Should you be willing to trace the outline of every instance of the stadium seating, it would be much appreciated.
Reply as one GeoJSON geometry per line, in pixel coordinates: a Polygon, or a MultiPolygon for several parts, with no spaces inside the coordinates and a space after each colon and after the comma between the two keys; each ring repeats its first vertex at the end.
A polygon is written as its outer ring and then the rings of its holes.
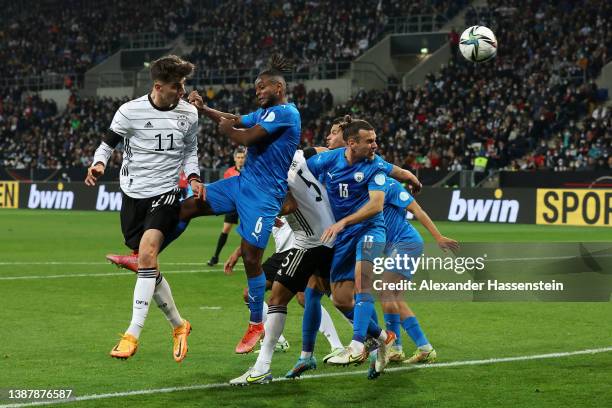
{"type": "MultiPolygon", "coordinates": [[[[611,5],[601,0],[586,0],[578,6],[570,2],[490,1],[487,8],[470,9],[466,17],[469,24],[486,24],[496,32],[501,48],[497,59],[487,65],[471,65],[454,53],[448,64],[418,87],[403,90],[396,82],[384,90],[360,91],[344,105],[335,107],[329,90],[306,90],[302,84],[290,89],[290,98],[302,112],[303,145],[323,144],[332,119],[347,112],[370,120],[377,129],[381,152],[388,160],[405,167],[451,170],[472,169],[475,157],[488,157],[489,168],[510,170],[545,169],[561,170],[609,169],[611,165],[610,110],[600,105],[604,91],[597,88],[593,81],[609,58],[611,5]]],[[[4,88],[0,97],[0,166],[21,168],[47,168],[88,165],[96,145],[122,100],[84,99],[73,94],[66,110],[58,114],[55,105],[19,88],[4,88]]],[[[250,54],[255,36],[250,38],[228,35],[233,46],[217,41],[196,50],[192,57],[202,67],[241,68],[258,59],[250,54]],[[208,56],[200,59],[198,52],[208,56]]],[[[200,150],[202,167],[217,168],[230,164],[233,145],[218,135],[211,121],[202,120],[200,150]]],[[[231,86],[216,92],[207,87],[204,97],[211,106],[225,111],[244,112],[254,109],[254,89],[246,87],[231,86]]],[[[323,57],[329,51],[332,57],[343,55],[325,49],[328,34],[318,37],[322,42],[309,46],[302,40],[291,42],[309,32],[284,33],[263,23],[251,29],[270,30],[290,42],[284,44],[271,43],[270,48],[300,44],[290,55],[305,64],[323,57]]],[[[303,8],[312,7],[309,3],[297,2],[279,9],[244,6],[245,15],[264,22],[258,13],[289,15],[304,25],[303,8]]],[[[208,18],[212,29],[220,27],[218,17],[237,12],[235,3],[222,3],[208,18]]],[[[353,37],[337,38],[348,44],[376,31],[374,26],[350,31],[353,37]]],[[[413,12],[406,2],[383,3],[394,13],[413,12]]],[[[310,28],[322,24],[315,32],[331,27],[333,19],[308,22],[310,28]]],[[[439,12],[448,2],[430,1],[428,12],[439,12]]],[[[117,166],[121,159],[117,152],[110,165],[117,166]]],[[[37,72],[32,64],[19,72],[37,72]]],[[[347,14],[346,21],[358,26],[357,20],[347,14]]],[[[362,2],[355,2],[353,10],[363,8],[362,2]]],[[[329,12],[327,3],[321,3],[322,11],[329,12]]],[[[91,49],[105,49],[96,42],[91,49]]],[[[16,69],[10,63],[0,69],[16,69]]],[[[9,45],[0,51],[15,50],[9,45]]],[[[378,11],[367,9],[374,17],[378,11]]],[[[141,29],[150,29],[143,21],[141,29]]]]}
{"type": "Polygon", "coordinates": [[[298,73],[308,73],[312,64],[327,63],[333,71],[337,61],[347,62],[355,58],[371,45],[384,28],[390,16],[398,17],[419,13],[437,14],[442,20],[456,14],[466,1],[436,0],[421,0],[417,2],[384,1],[374,6],[369,0],[307,2],[301,1],[278,3],[259,0],[244,2],[209,0],[181,0],[168,9],[167,3],[162,1],[142,2],[68,0],[63,2],[44,0],[26,6],[17,2],[9,4],[0,17],[0,56],[4,62],[0,68],[0,87],[18,84],[36,89],[82,86],[84,73],[122,47],[127,46],[134,34],[157,33],[168,42],[187,30],[186,41],[196,46],[186,58],[196,62],[199,68],[197,74],[201,81],[220,75],[226,76],[241,70],[257,70],[271,52],[279,52],[293,59],[298,73]]]}
{"type": "Polygon", "coordinates": [[[47,0],[26,3],[8,2],[0,16],[0,59],[4,62],[0,67],[0,86],[13,84],[15,80],[23,80],[26,76],[43,77],[56,76],[64,82],[64,76],[68,88],[82,81],[82,77],[86,70],[105,59],[120,48],[131,34],[147,32],[158,32],[169,39],[174,38],[197,20],[202,7],[195,7],[204,1],[182,0],[172,3],[172,8],[168,10],[168,3],[159,1],[143,2],[127,2],[118,0],[100,1],[68,0],[60,2],[47,0]]]}

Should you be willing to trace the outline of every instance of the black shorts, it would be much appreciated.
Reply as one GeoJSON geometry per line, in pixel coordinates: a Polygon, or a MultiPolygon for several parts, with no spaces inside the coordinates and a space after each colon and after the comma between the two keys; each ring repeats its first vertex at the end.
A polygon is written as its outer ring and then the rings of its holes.
{"type": "Polygon", "coordinates": [[[294,293],[300,292],[304,291],[311,275],[318,276],[329,281],[334,249],[323,246],[319,246],[308,250],[294,249],[285,252],[286,255],[273,279],[282,284],[288,289],[294,293]]]}
{"type": "Polygon", "coordinates": [[[120,214],[122,234],[123,233],[126,246],[133,250],[137,250],[144,231],[151,229],[155,229],[159,230],[166,236],[174,232],[179,221],[180,201],[180,191],[178,188],[160,195],[143,199],[135,199],[122,192],[122,205],[120,214]]]}
{"type": "Polygon", "coordinates": [[[238,214],[237,212],[233,212],[231,213],[225,214],[224,221],[225,223],[234,224],[238,224],[239,219],[238,214]]]}
{"type": "Polygon", "coordinates": [[[263,270],[267,281],[273,282],[277,273],[281,267],[283,261],[290,251],[286,251],[279,253],[275,253],[267,259],[266,259],[262,265],[263,270]]]}

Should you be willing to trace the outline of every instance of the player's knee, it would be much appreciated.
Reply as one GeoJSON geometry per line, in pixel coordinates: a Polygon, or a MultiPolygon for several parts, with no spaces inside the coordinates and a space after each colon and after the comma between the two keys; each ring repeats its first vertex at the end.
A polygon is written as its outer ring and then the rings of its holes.
{"type": "Polygon", "coordinates": [[[308,282],[308,287],[309,287],[318,291],[322,293],[329,293],[330,291],[329,282],[324,279],[320,277],[316,276],[312,275],[314,276],[311,276],[308,282]]]}
{"type": "Polygon", "coordinates": [[[345,311],[351,310],[354,306],[354,300],[350,297],[338,297],[334,296],[333,298],[333,302],[335,307],[340,310],[345,311]]]}
{"type": "Polygon", "coordinates": [[[381,301],[383,313],[398,313],[400,312],[400,308],[396,301],[384,301],[382,303],[381,301]]]}
{"type": "Polygon", "coordinates": [[[279,306],[277,305],[286,306],[295,295],[292,291],[279,282],[274,282],[268,302],[268,306],[279,306]]]}
{"type": "Polygon", "coordinates": [[[271,306],[278,306],[280,305],[285,306],[289,304],[290,298],[288,299],[286,295],[287,294],[276,293],[272,293],[269,299],[268,300],[268,305],[271,306]]]}
{"type": "Polygon", "coordinates": [[[248,274],[253,274],[253,273],[257,274],[257,272],[261,272],[260,263],[261,260],[259,255],[254,251],[248,250],[243,252],[242,257],[245,268],[248,274]]]}
{"type": "Polygon", "coordinates": [[[157,257],[158,253],[157,249],[152,246],[145,245],[141,245],[139,249],[138,256],[138,261],[139,267],[156,267],[157,263],[157,257]]]}

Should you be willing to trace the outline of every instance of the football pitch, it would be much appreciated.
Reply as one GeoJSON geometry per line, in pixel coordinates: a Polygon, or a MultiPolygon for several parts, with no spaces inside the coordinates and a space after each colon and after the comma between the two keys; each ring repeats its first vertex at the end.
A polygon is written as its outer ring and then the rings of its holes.
{"type": "MultiPolygon", "coordinates": [[[[424,406],[449,407],[497,406],[511,407],[608,406],[612,403],[612,306],[610,302],[463,302],[433,301],[410,303],[438,354],[438,364],[415,367],[392,363],[388,372],[375,381],[366,380],[366,366],[341,368],[324,366],[320,360],[330,347],[320,334],[317,341],[318,370],[310,372],[297,381],[280,380],[298,359],[301,342],[301,308],[294,302],[290,303],[285,334],[292,347],[285,353],[276,353],[271,367],[276,380],[269,384],[236,388],[227,386],[227,381],[240,375],[255,362],[256,355],[235,355],[234,348],[246,329],[248,313],[241,296],[246,280],[240,267],[232,276],[224,276],[221,265],[212,268],[205,265],[213,251],[222,223],[222,217],[194,219],[186,232],[160,256],[160,267],[170,284],[181,315],[192,323],[188,357],[180,364],[173,362],[171,326],[152,304],[136,356],[126,361],[112,359],[107,355],[129,323],[135,274],[115,268],[104,261],[105,253],[124,253],[118,213],[6,210],[0,211],[0,405],[33,402],[7,399],[9,390],[46,390],[71,389],[75,398],[69,406],[90,407],[141,406],[226,407],[351,407],[368,406],[391,407],[424,406]]],[[[610,228],[555,227],[456,223],[437,223],[443,234],[463,242],[474,241],[611,241],[610,228]]],[[[352,330],[326,298],[323,300],[344,343],[349,343],[352,330]]],[[[233,231],[220,259],[224,260],[239,240],[233,231]]],[[[413,345],[403,332],[404,350],[411,353],[413,345]]]]}

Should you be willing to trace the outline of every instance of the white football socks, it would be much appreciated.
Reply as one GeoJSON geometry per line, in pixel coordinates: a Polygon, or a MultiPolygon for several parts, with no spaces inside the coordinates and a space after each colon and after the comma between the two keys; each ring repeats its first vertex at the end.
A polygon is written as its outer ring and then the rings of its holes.
{"type": "Polygon", "coordinates": [[[134,291],[133,300],[133,312],[131,322],[126,332],[137,338],[139,338],[147,316],[151,299],[155,290],[155,286],[157,271],[155,268],[148,268],[146,269],[139,269],[134,291]]]}
{"type": "MultiPolygon", "coordinates": [[[[264,326],[267,320],[268,309],[268,305],[264,300],[263,305],[263,309],[262,314],[263,312],[263,318],[262,320],[264,324],[264,326]]],[[[278,339],[278,342],[285,342],[286,340],[286,338],[281,334],[278,339]]]]}
{"type": "Polygon", "coordinates": [[[170,287],[164,276],[160,273],[156,281],[157,282],[153,296],[154,299],[158,306],[172,326],[174,328],[181,326],[183,322],[175,304],[170,287]]]}
{"type": "Polygon", "coordinates": [[[267,373],[270,369],[271,362],[275,346],[284,328],[287,315],[287,307],[282,305],[274,305],[269,307],[269,313],[265,325],[265,334],[259,355],[254,367],[254,372],[260,375],[267,373]]]}
{"type": "Polygon", "coordinates": [[[265,326],[265,324],[267,320],[268,309],[269,309],[267,302],[264,301],[263,303],[262,318],[262,322],[263,322],[265,326]]]}
{"type": "Polygon", "coordinates": [[[351,340],[349,346],[356,354],[360,354],[363,352],[365,345],[364,347],[364,343],[353,340],[351,340]]]}
{"type": "Polygon", "coordinates": [[[322,313],[320,326],[319,331],[324,334],[330,345],[332,350],[344,347],[339,337],[332,319],[329,314],[323,306],[321,306],[321,311],[322,313]]]}

